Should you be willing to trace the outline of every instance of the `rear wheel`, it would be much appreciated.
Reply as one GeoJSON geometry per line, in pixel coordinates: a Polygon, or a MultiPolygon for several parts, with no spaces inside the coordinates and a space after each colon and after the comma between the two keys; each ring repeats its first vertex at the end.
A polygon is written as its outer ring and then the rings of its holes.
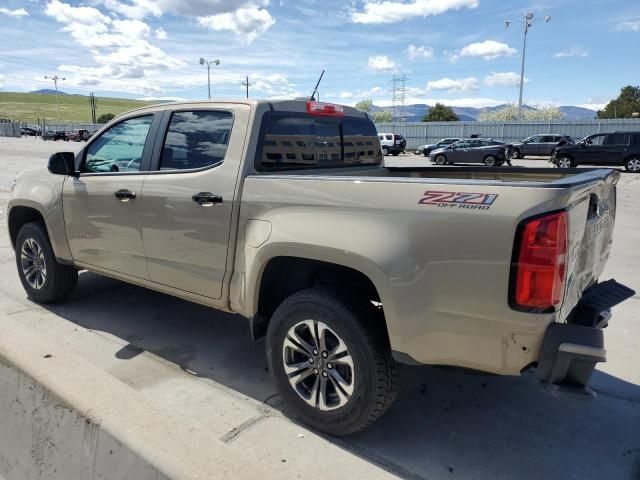
{"type": "Polygon", "coordinates": [[[77,282],[78,274],[76,269],[72,266],[60,264],[56,259],[43,224],[39,222],[32,222],[24,225],[17,235],[15,251],[17,268],[21,282],[29,298],[39,303],[50,303],[62,300],[72,292],[77,282]]]}
{"type": "Polygon", "coordinates": [[[382,152],[384,156],[387,156],[389,154],[388,149],[387,147],[382,147],[382,152]]]}
{"type": "Polygon", "coordinates": [[[570,168],[575,166],[573,161],[570,157],[562,156],[564,157],[559,157],[556,161],[556,166],[559,168],[570,168]]]}
{"type": "Polygon", "coordinates": [[[625,161],[625,167],[627,171],[636,173],[640,171],[640,157],[632,157],[634,158],[630,158],[625,161]]]}
{"type": "Polygon", "coordinates": [[[394,156],[398,156],[400,152],[396,150],[397,151],[393,151],[392,154],[394,156]]]}
{"type": "Polygon", "coordinates": [[[445,165],[447,162],[446,156],[443,154],[438,154],[435,158],[435,163],[438,165],[445,165]]]}
{"type": "Polygon", "coordinates": [[[487,155],[484,159],[484,164],[487,166],[496,166],[497,160],[495,156],[491,155],[487,155]]]}
{"type": "Polygon", "coordinates": [[[520,150],[516,148],[516,149],[513,150],[513,158],[519,159],[523,158],[523,156],[520,151],[520,150]]]}
{"type": "Polygon", "coordinates": [[[346,435],[361,431],[382,415],[390,406],[397,395],[398,383],[397,365],[392,358],[379,311],[365,299],[340,295],[323,288],[313,288],[293,294],[279,306],[269,324],[267,335],[267,359],[280,396],[285,401],[292,416],[315,429],[333,435],[346,435]]]}

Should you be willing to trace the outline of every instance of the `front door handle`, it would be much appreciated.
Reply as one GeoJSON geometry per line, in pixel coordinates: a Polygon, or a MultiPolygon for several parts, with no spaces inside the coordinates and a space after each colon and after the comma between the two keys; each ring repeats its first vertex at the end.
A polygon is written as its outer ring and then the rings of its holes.
{"type": "Polygon", "coordinates": [[[136,198],[136,194],[126,189],[121,189],[117,191],[114,194],[116,198],[117,198],[122,202],[126,202],[130,200],[130,199],[134,199],[136,198]]]}
{"type": "Polygon", "coordinates": [[[197,203],[201,206],[205,207],[209,207],[215,205],[219,205],[223,203],[223,199],[222,196],[218,195],[208,192],[201,192],[192,196],[192,200],[197,203]]]}

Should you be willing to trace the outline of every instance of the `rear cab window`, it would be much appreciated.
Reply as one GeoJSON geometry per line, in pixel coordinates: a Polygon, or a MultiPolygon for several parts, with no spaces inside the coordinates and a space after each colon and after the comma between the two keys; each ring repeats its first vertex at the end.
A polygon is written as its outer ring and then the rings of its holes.
{"type": "Polygon", "coordinates": [[[373,123],[368,119],[348,116],[342,117],[325,117],[293,112],[275,112],[264,113],[260,147],[257,153],[256,168],[261,171],[269,171],[289,169],[348,167],[356,165],[378,165],[383,161],[377,132],[373,123]]]}
{"type": "Polygon", "coordinates": [[[204,168],[221,163],[225,158],[233,121],[233,114],[228,111],[177,111],[172,113],[165,138],[160,161],[160,170],[184,170],[204,168]]]}
{"type": "Polygon", "coordinates": [[[619,133],[621,134],[612,134],[608,135],[604,138],[603,145],[627,145],[629,142],[629,134],[619,133]]]}

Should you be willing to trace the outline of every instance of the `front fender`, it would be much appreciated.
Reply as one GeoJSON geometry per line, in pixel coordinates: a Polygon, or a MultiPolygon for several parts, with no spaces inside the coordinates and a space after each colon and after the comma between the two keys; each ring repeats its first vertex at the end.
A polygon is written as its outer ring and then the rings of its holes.
{"type": "Polygon", "coordinates": [[[44,220],[55,256],[60,260],[69,262],[73,260],[68,244],[65,228],[62,200],[62,190],[65,176],[51,174],[46,168],[24,171],[17,177],[15,186],[8,204],[7,220],[10,221],[18,206],[32,209],[38,212],[44,220]]]}

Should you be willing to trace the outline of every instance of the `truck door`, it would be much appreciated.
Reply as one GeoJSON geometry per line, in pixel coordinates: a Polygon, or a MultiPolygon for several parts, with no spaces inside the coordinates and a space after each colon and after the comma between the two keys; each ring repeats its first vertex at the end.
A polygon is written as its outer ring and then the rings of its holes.
{"type": "Polygon", "coordinates": [[[144,184],[141,204],[142,216],[142,233],[150,281],[214,299],[221,298],[224,278],[226,273],[232,214],[237,207],[236,202],[237,186],[250,108],[244,105],[220,105],[215,107],[166,111],[154,151],[151,171],[144,184]]]}
{"type": "Polygon", "coordinates": [[[94,139],[82,152],[78,178],[68,177],[65,181],[63,189],[63,205],[65,226],[70,249],[75,261],[123,274],[145,279],[147,275],[140,221],[140,194],[149,167],[155,134],[161,115],[150,113],[128,118],[114,125],[94,139]]]}

